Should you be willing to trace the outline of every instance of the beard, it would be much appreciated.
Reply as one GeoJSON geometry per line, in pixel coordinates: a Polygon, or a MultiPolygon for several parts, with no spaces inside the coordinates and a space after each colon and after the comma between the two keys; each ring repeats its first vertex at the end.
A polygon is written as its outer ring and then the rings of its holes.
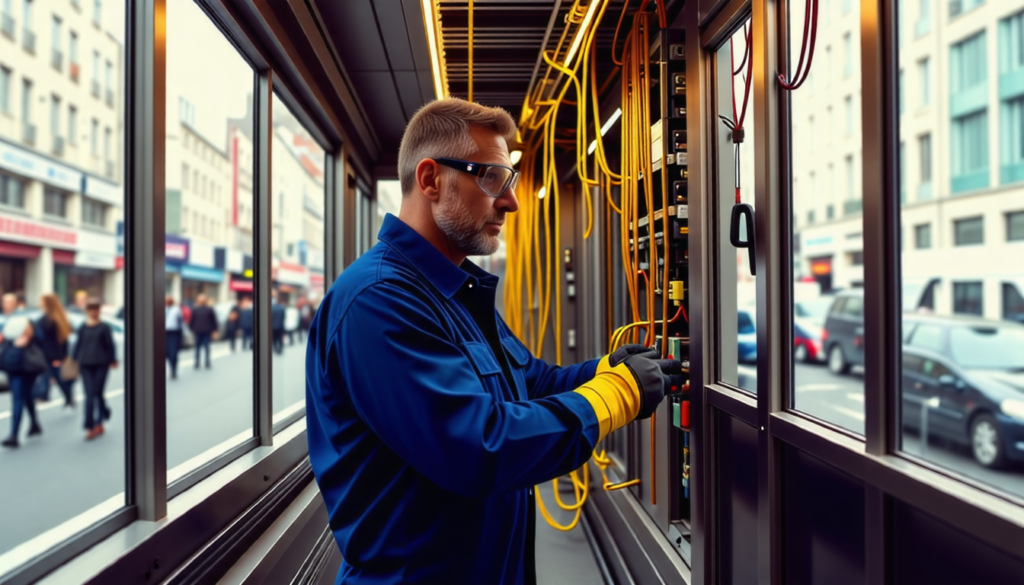
{"type": "Polygon", "coordinates": [[[464,203],[454,182],[449,182],[445,188],[439,203],[433,210],[433,216],[436,225],[457,248],[468,256],[480,255],[485,256],[496,252],[500,244],[499,238],[484,231],[486,224],[490,222],[501,222],[504,218],[504,211],[479,221],[474,220],[471,210],[464,203]]]}

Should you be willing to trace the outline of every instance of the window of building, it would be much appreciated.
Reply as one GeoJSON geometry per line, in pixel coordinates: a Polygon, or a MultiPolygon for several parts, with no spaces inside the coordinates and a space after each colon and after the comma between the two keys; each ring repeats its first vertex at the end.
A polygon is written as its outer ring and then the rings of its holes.
{"type": "Polygon", "coordinates": [[[22,121],[28,126],[31,122],[32,89],[33,85],[31,81],[27,79],[23,79],[22,90],[22,121]]]}
{"type": "Polygon", "coordinates": [[[23,0],[22,5],[23,9],[22,11],[24,32],[32,34],[34,29],[33,6],[32,0],[23,0]]]}
{"type": "Polygon", "coordinates": [[[924,134],[918,137],[918,143],[920,166],[919,181],[923,184],[930,184],[932,177],[932,165],[931,138],[931,134],[924,134]]]}
{"type": "Polygon", "coordinates": [[[916,25],[916,31],[918,36],[926,34],[930,28],[930,5],[935,0],[919,0],[919,18],[916,25]]]}
{"type": "Polygon", "coordinates": [[[955,246],[984,244],[983,217],[970,218],[954,221],[955,246]]]}
{"type": "Polygon", "coordinates": [[[50,135],[55,139],[60,137],[60,115],[61,101],[58,96],[51,96],[50,121],[50,135]]]}
{"type": "Polygon", "coordinates": [[[987,187],[989,183],[988,134],[987,115],[985,111],[975,113],[953,119],[952,152],[953,193],[957,193],[987,187]]]}
{"type": "Polygon", "coordinates": [[[62,22],[55,14],[52,18],[51,33],[51,64],[59,70],[62,68],[63,56],[61,50],[61,28],[62,22]]]}
{"type": "Polygon", "coordinates": [[[920,249],[929,249],[932,245],[932,234],[931,223],[926,224],[915,225],[915,248],[920,249]]]}
{"type": "MultiPolygon", "coordinates": [[[[1001,142],[1001,183],[1006,184],[1024,181],[1024,95],[1002,102],[1002,118],[1003,122],[1000,126],[1001,142]]],[[[1013,75],[1024,76],[1024,71],[1013,75]]]]}
{"type": "Polygon", "coordinates": [[[984,31],[951,46],[952,58],[951,64],[952,70],[951,89],[953,93],[961,93],[986,83],[986,35],[984,31]]]}
{"type": "Polygon", "coordinates": [[[91,92],[94,97],[100,98],[100,56],[98,51],[93,51],[92,76],[92,83],[91,92]]]}
{"type": "Polygon", "coordinates": [[[1000,37],[999,52],[1000,74],[1010,73],[1024,69],[1024,10],[1003,20],[1000,23],[1000,37]]]}
{"type": "Polygon", "coordinates": [[[985,0],[949,0],[949,13],[951,18],[969,11],[983,4],[985,0]]]}
{"type": "Polygon", "coordinates": [[[111,150],[112,132],[110,128],[105,128],[104,133],[104,160],[108,161],[108,162],[112,160],[111,155],[111,150]]]}
{"type": "Polygon", "coordinates": [[[843,38],[844,50],[844,78],[847,78],[851,76],[853,72],[853,51],[852,34],[848,32],[845,33],[843,38]]]}
{"type": "Polygon", "coordinates": [[[113,95],[113,65],[108,59],[105,63],[105,82],[106,100],[109,106],[114,106],[113,95]]]}
{"type": "Polygon", "coordinates": [[[918,61],[918,68],[920,83],[919,89],[920,93],[921,106],[927,106],[930,101],[930,59],[926,57],[918,61]]]}
{"type": "Polygon", "coordinates": [[[99,156],[99,122],[97,118],[93,118],[91,124],[91,132],[90,136],[91,146],[91,154],[94,156],[99,156]]]}
{"type": "Polygon", "coordinates": [[[852,96],[847,96],[844,101],[846,128],[846,133],[848,136],[853,134],[854,126],[854,121],[853,100],[852,96]]]}
{"type": "Polygon", "coordinates": [[[182,163],[182,189],[189,189],[189,167],[187,163],[182,163]]]}
{"type": "Polygon", "coordinates": [[[950,103],[952,119],[952,193],[958,193],[988,187],[989,179],[988,127],[986,81],[986,35],[983,31],[951,46],[951,57],[950,103]]]}
{"type": "Polygon", "coordinates": [[[77,109],[74,105],[69,105],[68,112],[68,141],[70,145],[77,145],[77,109]]]}
{"type": "Polygon", "coordinates": [[[953,312],[956,314],[983,315],[983,284],[980,282],[953,282],[954,295],[953,312]]]}
{"type": "Polygon", "coordinates": [[[0,206],[11,207],[19,209],[23,209],[25,205],[24,201],[25,197],[26,184],[24,180],[14,176],[0,173],[0,206]]]}
{"type": "Polygon", "coordinates": [[[93,5],[93,22],[96,27],[101,27],[102,23],[102,4],[101,0],[94,0],[93,5]]]}
{"type": "Polygon", "coordinates": [[[78,64],[78,36],[75,31],[71,31],[69,41],[69,63],[75,66],[79,65],[78,64]]]}
{"type": "Polygon", "coordinates": [[[12,75],[12,71],[8,68],[4,67],[0,67],[0,112],[8,114],[11,114],[10,101],[10,88],[12,75]]]}
{"type": "Polygon", "coordinates": [[[1024,211],[1006,213],[1006,223],[1007,241],[1024,241],[1024,211]]]}
{"type": "Polygon", "coordinates": [[[66,218],[67,194],[63,192],[47,187],[44,190],[44,213],[47,215],[62,218],[66,218]]]}
{"type": "Polygon", "coordinates": [[[1002,283],[1003,303],[1003,311],[1002,315],[1003,319],[1016,321],[1024,323],[1024,299],[1018,286],[1012,283],[1002,283]]]}
{"type": "Polygon", "coordinates": [[[106,228],[106,205],[100,202],[84,197],[82,199],[82,224],[102,228],[106,228]]]}

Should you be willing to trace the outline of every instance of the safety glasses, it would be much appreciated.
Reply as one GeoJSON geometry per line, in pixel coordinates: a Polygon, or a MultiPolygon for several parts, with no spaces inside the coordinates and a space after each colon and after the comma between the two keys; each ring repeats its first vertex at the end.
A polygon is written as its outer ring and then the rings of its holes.
{"type": "Polygon", "coordinates": [[[500,197],[510,189],[515,189],[519,181],[520,173],[512,168],[501,165],[478,163],[446,158],[434,158],[433,160],[439,164],[476,176],[478,185],[485,193],[494,198],[500,197]]]}

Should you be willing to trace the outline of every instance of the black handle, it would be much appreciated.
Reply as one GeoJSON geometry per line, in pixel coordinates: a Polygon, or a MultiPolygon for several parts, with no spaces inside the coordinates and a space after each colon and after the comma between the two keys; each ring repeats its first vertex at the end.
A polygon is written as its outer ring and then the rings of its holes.
{"type": "Polygon", "coordinates": [[[751,275],[756,277],[754,225],[754,209],[750,204],[742,203],[737,203],[732,209],[730,225],[730,241],[735,248],[747,248],[751,275]],[[744,222],[746,230],[746,239],[740,239],[741,227],[741,221],[744,222]]]}

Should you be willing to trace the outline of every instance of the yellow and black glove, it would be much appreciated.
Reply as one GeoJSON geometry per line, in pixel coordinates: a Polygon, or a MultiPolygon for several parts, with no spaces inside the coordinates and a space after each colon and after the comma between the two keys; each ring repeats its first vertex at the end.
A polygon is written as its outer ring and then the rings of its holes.
{"type": "Polygon", "coordinates": [[[665,396],[683,384],[682,365],[678,360],[658,359],[658,352],[649,349],[645,352],[639,352],[621,356],[615,365],[610,365],[614,354],[601,360],[603,368],[599,366],[598,373],[593,379],[575,390],[587,399],[596,413],[600,428],[600,439],[636,419],[643,419],[651,416],[665,396]]]}

